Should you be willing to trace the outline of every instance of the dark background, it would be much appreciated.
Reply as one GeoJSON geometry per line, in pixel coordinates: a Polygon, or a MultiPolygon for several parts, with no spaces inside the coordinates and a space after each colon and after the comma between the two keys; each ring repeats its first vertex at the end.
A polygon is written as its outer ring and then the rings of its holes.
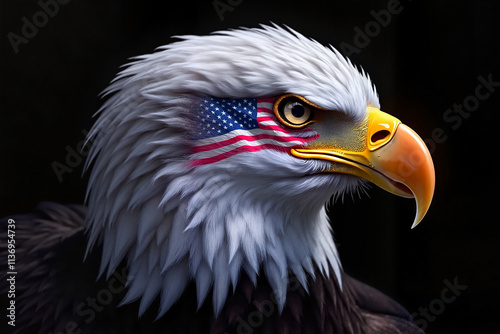
{"type": "Polygon", "coordinates": [[[69,203],[83,203],[86,178],[81,176],[83,164],[75,159],[73,171],[63,174],[61,183],[51,165],[56,160],[64,165],[68,150],[76,150],[93,123],[91,117],[101,104],[98,96],[129,57],[151,52],[158,46],[170,43],[172,35],[203,34],[227,28],[254,27],[261,23],[285,24],[322,43],[337,47],[348,44],[359,49],[349,57],[365,69],[377,86],[383,110],[396,116],[416,130],[429,145],[435,164],[437,181],[434,201],[424,221],[415,230],[410,230],[415,208],[413,201],[397,198],[373,186],[368,196],[346,198],[332,207],[333,225],[345,271],[378,288],[401,302],[430,333],[500,333],[500,246],[498,210],[498,140],[500,87],[475,107],[456,129],[442,118],[447,109],[472,99],[481,76],[500,83],[500,1],[400,1],[401,13],[391,15],[391,21],[361,44],[356,35],[374,21],[374,12],[386,11],[389,1],[280,1],[220,0],[231,7],[220,18],[212,1],[150,1],[73,0],[59,6],[58,11],[38,28],[38,32],[15,52],[7,35],[11,32],[22,36],[23,16],[33,23],[33,16],[42,9],[38,1],[0,1],[1,20],[0,216],[31,211],[41,199],[69,203]],[[445,303],[441,297],[446,285],[445,280],[467,286],[453,302],[445,303]],[[431,135],[436,131],[441,133],[439,143],[431,135]],[[427,316],[418,314],[424,308],[429,309],[427,316]]]}

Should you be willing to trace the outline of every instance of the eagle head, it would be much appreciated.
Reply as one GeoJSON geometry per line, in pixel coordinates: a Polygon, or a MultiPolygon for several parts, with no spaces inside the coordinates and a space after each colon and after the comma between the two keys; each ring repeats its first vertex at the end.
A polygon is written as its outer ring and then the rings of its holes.
{"type": "Polygon", "coordinates": [[[109,275],[124,260],[129,270],[128,292],[122,303],[140,299],[140,313],[144,312],[156,297],[160,298],[159,316],[163,314],[180,298],[188,282],[195,281],[199,307],[211,291],[214,313],[218,313],[243,271],[254,282],[261,273],[273,288],[279,308],[284,306],[289,274],[294,275],[307,291],[307,275],[315,276],[315,267],[326,277],[333,271],[340,285],[341,267],[325,210],[326,202],[347,192],[357,191],[369,181],[397,195],[416,198],[417,210],[414,226],[423,218],[431,202],[434,186],[433,164],[425,144],[412,130],[397,119],[381,111],[377,94],[368,76],[332,47],[326,47],[290,29],[264,26],[259,28],[224,31],[205,36],[185,36],[151,54],[138,57],[121,72],[104,93],[108,97],[90,134],[93,144],[87,165],[91,172],[87,197],[89,209],[87,217],[88,249],[97,243],[102,244],[101,274],[109,275]]]}

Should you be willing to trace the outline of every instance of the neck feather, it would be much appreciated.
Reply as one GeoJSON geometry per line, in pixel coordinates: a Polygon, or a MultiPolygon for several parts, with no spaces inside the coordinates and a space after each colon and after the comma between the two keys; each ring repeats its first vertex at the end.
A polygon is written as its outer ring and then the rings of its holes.
{"type": "MultiPolygon", "coordinates": [[[[243,271],[255,283],[262,271],[273,290],[280,310],[285,303],[289,275],[293,274],[307,291],[307,275],[315,276],[315,267],[326,277],[330,276],[328,268],[332,267],[340,283],[341,269],[324,205],[329,198],[333,184],[324,185],[329,175],[310,176],[305,183],[310,187],[319,184],[324,186],[314,190],[314,198],[289,190],[295,186],[299,187],[304,180],[293,180],[270,175],[254,178],[251,174],[239,175],[232,171],[228,163],[216,169],[200,168],[177,177],[166,185],[166,191],[160,196],[149,198],[135,207],[130,205],[121,207],[118,212],[104,213],[103,217],[108,217],[108,224],[96,224],[103,221],[95,214],[90,223],[91,244],[97,239],[103,243],[103,255],[101,272],[110,275],[119,263],[126,257],[131,278],[124,304],[141,298],[140,313],[144,312],[157,295],[161,296],[160,315],[166,312],[181,295],[189,281],[194,280],[197,291],[198,306],[201,306],[211,289],[215,315],[220,311],[231,288],[235,288],[243,271]]],[[[110,198],[99,206],[111,208],[121,199],[110,198]]],[[[245,160],[245,155],[234,158],[245,160]]],[[[151,192],[155,190],[153,182],[151,192]]]]}

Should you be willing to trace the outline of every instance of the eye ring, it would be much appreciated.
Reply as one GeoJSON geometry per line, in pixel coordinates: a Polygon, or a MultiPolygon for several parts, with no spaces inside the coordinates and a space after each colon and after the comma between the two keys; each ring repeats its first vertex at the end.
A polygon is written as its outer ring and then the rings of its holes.
{"type": "Polygon", "coordinates": [[[316,106],[299,95],[291,94],[286,94],[279,97],[274,103],[273,110],[277,118],[285,125],[291,128],[300,129],[313,122],[314,113],[316,106]]]}

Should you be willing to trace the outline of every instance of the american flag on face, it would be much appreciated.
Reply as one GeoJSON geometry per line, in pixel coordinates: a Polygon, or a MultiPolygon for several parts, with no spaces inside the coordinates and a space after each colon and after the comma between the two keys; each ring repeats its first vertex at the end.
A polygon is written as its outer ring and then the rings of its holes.
{"type": "Polygon", "coordinates": [[[198,118],[200,126],[195,136],[195,145],[193,149],[192,164],[196,166],[210,164],[223,160],[240,153],[249,152],[254,152],[266,149],[272,149],[289,152],[291,148],[304,147],[306,143],[317,138],[317,133],[311,130],[303,129],[299,130],[287,128],[278,121],[273,111],[273,104],[276,98],[262,98],[236,99],[208,97],[200,102],[198,118]]]}

